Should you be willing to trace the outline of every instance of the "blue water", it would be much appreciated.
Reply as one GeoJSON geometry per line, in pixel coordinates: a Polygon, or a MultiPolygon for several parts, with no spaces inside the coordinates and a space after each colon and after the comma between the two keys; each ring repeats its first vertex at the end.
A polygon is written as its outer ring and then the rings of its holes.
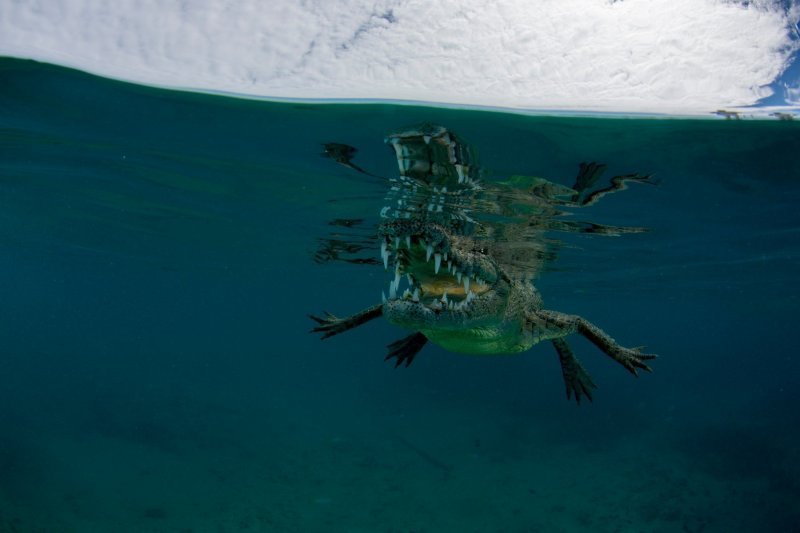
{"type": "Polygon", "coordinates": [[[794,122],[542,117],[416,106],[281,104],[159,90],[115,82],[47,65],[3,58],[0,71],[0,532],[225,532],[238,531],[457,532],[735,532],[800,530],[800,414],[800,361],[797,356],[798,268],[800,261],[800,128],[794,122]],[[359,255],[379,261],[378,241],[371,241],[387,182],[355,172],[320,155],[322,143],[338,141],[358,148],[354,163],[380,177],[398,173],[394,154],[382,142],[388,132],[423,121],[444,124],[476,148],[489,181],[527,173],[570,186],[581,161],[605,162],[610,174],[652,173],[659,185],[635,185],[581,212],[580,219],[605,224],[648,227],[649,232],[615,237],[563,233],[557,259],[536,282],[548,308],[586,316],[627,346],[645,345],[658,355],[653,373],[634,378],[583,339],[569,341],[597,384],[593,403],[568,403],[556,355],[546,344],[514,357],[468,357],[428,345],[408,369],[383,362],[387,344],[406,334],[381,320],[322,342],[310,332],[309,313],[349,314],[378,302],[390,278],[380,265],[314,261],[321,243],[339,231],[370,246],[359,255]],[[343,218],[364,220],[351,230],[328,223],[343,218]]]}

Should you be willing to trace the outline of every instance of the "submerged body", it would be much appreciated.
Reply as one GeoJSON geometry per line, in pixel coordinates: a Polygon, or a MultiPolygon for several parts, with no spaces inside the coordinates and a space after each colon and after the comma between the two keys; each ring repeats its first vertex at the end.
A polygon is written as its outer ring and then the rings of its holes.
{"type": "Polygon", "coordinates": [[[598,327],[578,316],[544,309],[542,299],[532,282],[546,259],[551,258],[544,232],[558,230],[613,234],[640,230],[561,221],[562,207],[591,205],[605,194],[623,189],[627,181],[649,182],[647,176],[631,175],[613,177],[609,187],[588,193],[605,167],[584,163],[572,189],[537,178],[516,177],[508,182],[482,186],[472,150],[444,127],[427,125],[388,136],[386,142],[394,149],[401,175],[392,182],[378,231],[383,265],[395,273],[382,302],[347,318],[311,317],[320,324],[314,330],[327,338],[383,315],[391,323],[414,333],[389,345],[389,358],[408,365],[429,340],[452,352],[481,355],[522,353],[545,339],[551,341],[561,362],[568,397],[590,397],[595,386],[563,338],[572,333],[580,333],[635,375],[639,369],[650,370],[645,362],[656,355],[641,353],[640,349],[622,347],[598,327]],[[400,287],[404,279],[407,286],[401,295],[400,287]]]}

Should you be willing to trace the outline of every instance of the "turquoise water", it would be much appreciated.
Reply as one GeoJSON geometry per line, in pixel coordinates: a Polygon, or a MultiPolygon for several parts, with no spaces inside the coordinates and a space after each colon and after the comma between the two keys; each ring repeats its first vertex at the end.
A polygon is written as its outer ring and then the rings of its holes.
{"type": "Polygon", "coordinates": [[[0,71],[0,531],[228,532],[233,531],[463,532],[792,531],[800,529],[799,363],[795,333],[798,308],[800,129],[792,122],[541,117],[414,106],[270,103],[144,88],[37,63],[2,59],[0,71]],[[380,260],[379,246],[372,236],[387,187],[384,179],[367,176],[320,156],[323,142],[340,142],[359,148],[352,162],[378,176],[395,176],[398,163],[382,140],[388,132],[423,121],[444,124],[476,148],[488,181],[529,173],[571,186],[580,161],[605,162],[610,174],[652,173],[658,185],[635,185],[581,212],[579,219],[605,224],[649,227],[650,232],[613,237],[558,233],[558,258],[536,282],[549,308],[586,316],[627,346],[645,345],[658,355],[653,373],[634,378],[581,338],[570,341],[598,385],[591,404],[567,402],[558,362],[550,345],[513,357],[467,357],[428,345],[408,369],[383,362],[386,345],[405,334],[381,320],[325,342],[310,334],[309,313],[349,314],[378,302],[390,278],[379,265],[314,261],[321,244],[339,232],[368,246],[358,256],[380,260]],[[330,220],[364,219],[355,229],[331,225],[330,220]]]}

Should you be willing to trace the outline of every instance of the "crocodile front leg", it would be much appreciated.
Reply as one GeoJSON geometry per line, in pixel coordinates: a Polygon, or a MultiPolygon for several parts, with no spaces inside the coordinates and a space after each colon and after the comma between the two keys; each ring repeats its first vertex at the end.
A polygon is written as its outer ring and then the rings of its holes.
{"type": "Polygon", "coordinates": [[[562,337],[573,332],[579,333],[637,377],[639,368],[652,373],[652,369],[644,362],[657,358],[656,354],[646,354],[641,351],[644,347],[628,348],[621,346],[610,336],[597,326],[579,316],[546,310],[539,310],[527,315],[530,326],[544,332],[550,338],[562,337]]]}
{"type": "Polygon", "coordinates": [[[570,400],[573,393],[577,404],[580,404],[581,396],[584,395],[592,402],[592,389],[597,388],[588,373],[579,361],[575,356],[567,342],[562,338],[556,338],[551,341],[558,354],[561,365],[563,377],[565,382],[567,399],[570,400]]]}
{"type": "Polygon", "coordinates": [[[323,333],[322,340],[344,332],[361,325],[382,315],[383,304],[378,304],[345,318],[339,318],[325,311],[325,317],[321,318],[310,314],[309,317],[320,325],[311,330],[312,333],[323,333]]]}
{"type": "Polygon", "coordinates": [[[620,191],[627,189],[627,182],[654,184],[655,182],[651,180],[652,176],[650,175],[629,174],[627,175],[614,176],[610,181],[610,185],[608,187],[595,191],[591,193],[579,202],[580,206],[586,207],[594,204],[605,195],[620,191]]]}
{"type": "Polygon", "coordinates": [[[577,192],[571,197],[571,201],[577,206],[584,207],[593,205],[605,195],[624,190],[627,188],[626,182],[631,182],[655,184],[651,175],[645,175],[633,174],[614,176],[607,187],[585,194],[598,180],[606,170],[606,165],[593,162],[587,163],[581,162],[578,175],[572,188],[577,192]]]}

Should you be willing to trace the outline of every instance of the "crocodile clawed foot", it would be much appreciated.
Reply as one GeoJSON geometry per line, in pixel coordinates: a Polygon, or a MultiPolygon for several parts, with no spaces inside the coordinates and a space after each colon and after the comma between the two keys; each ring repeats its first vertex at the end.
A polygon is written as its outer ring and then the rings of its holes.
{"type": "Polygon", "coordinates": [[[324,339],[345,331],[349,328],[347,324],[347,319],[340,319],[325,310],[325,317],[323,318],[312,315],[308,315],[309,317],[320,325],[311,330],[312,333],[323,333],[321,338],[324,339]]]}
{"type": "Polygon", "coordinates": [[[558,353],[566,389],[567,400],[570,400],[574,394],[576,403],[580,404],[582,396],[586,396],[592,402],[592,391],[596,386],[586,370],[574,355],[571,349],[564,339],[558,338],[552,340],[552,343],[558,353]]]}
{"type": "Polygon", "coordinates": [[[323,333],[322,338],[323,339],[333,336],[363,324],[382,315],[382,305],[378,304],[363,310],[351,316],[344,318],[339,318],[326,311],[324,317],[318,317],[313,315],[309,315],[310,318],[320,325],[311,330],[312,333],[323,333]]]}
{"type": "Polygon", "coordinates": [[[652,354],[641,353],[645,346],[631,348],[626,348],[620,346],[614,350],[610,355],[618,362],[623,365],[626,369],[634,375],[638,377],[638,370],[641,369],[646,371],[652,373],[652,369],[644,362],[655,359],[659,356],[652,354]]]}
{"type": "Polygon", "coordinates": [[[415,355],[424,347],[428,339],[421,333],[418,332],[398,340],[388,345],[389,352],[385,359],[387,361],[396,357],[395,365],[395,369],[404,363],[407,368],[413,362],[415,355]]]}
{"type": "Polygon", "coordinates": [[[570,400],[573,394],[578,405],[580,404],[582,395],[586,396],[590,402],[593,400],[592,391],[596,386],[589,375],[583,367],[580,367],[576,373],[568,381],[565,375],[565,380],[567,399],[570,400]]]}

